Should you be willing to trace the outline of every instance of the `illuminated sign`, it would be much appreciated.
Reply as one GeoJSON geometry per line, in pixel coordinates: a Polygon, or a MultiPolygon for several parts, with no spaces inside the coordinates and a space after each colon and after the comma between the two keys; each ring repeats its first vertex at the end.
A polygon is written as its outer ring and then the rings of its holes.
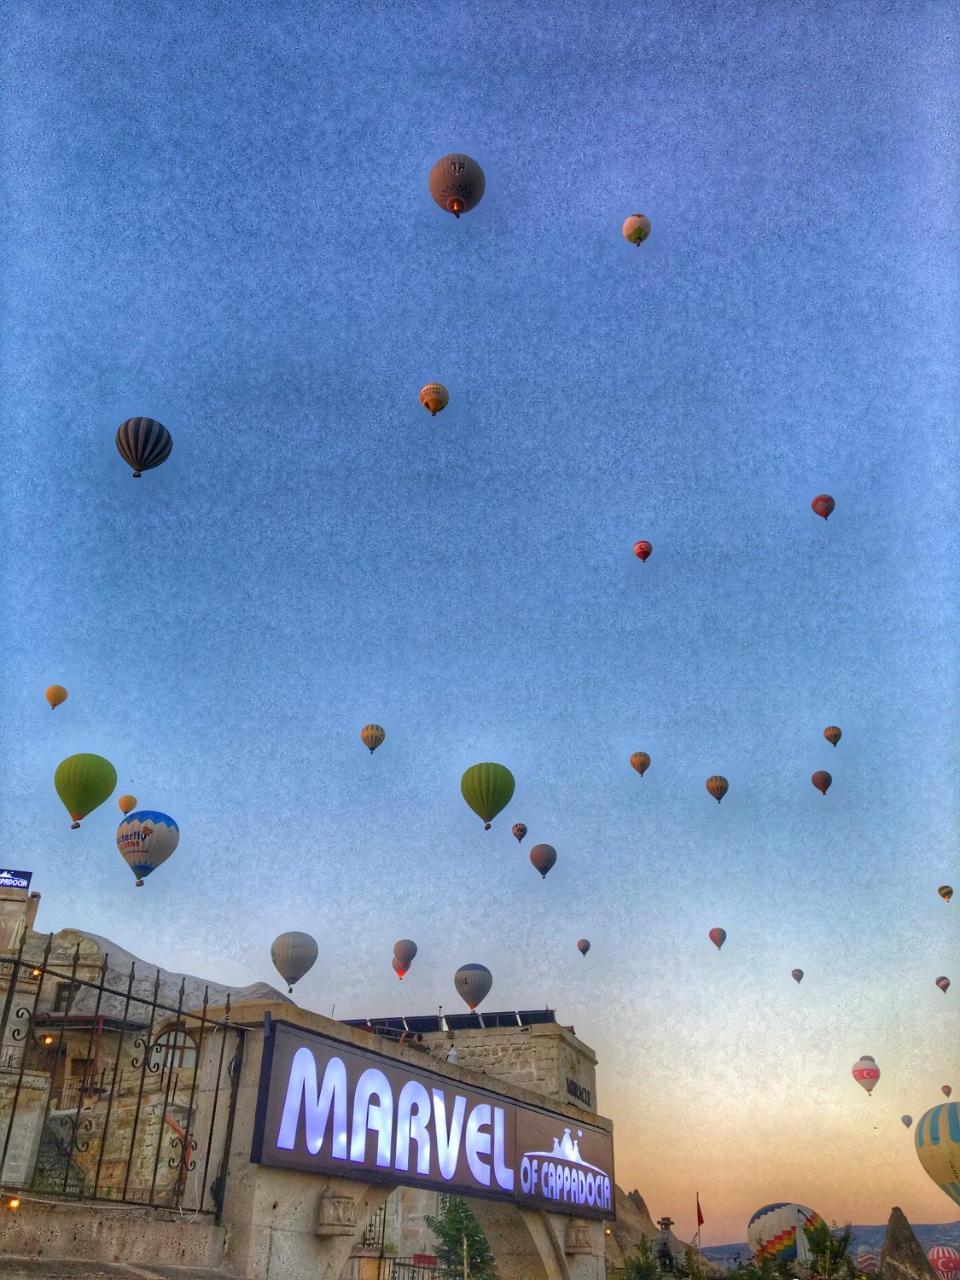
{"type": "Polygon", "coordinates": [[[17,870],[9,870],[0,868],[0,888],[11,888],[28,890],[32,877],[32,872],[17,870]]]}
{"type": "Polygon", "coordinates": [[[612,1133],[607,1130],[482,1089],[465,1087],[448,1077],[287,1024],[269,1021],[266,1030],[251,1160],[268,1166],[430,1188],[454,1195],[477,1195],[578,1216],[609,1219],[615,1217],[612,1133]]]}

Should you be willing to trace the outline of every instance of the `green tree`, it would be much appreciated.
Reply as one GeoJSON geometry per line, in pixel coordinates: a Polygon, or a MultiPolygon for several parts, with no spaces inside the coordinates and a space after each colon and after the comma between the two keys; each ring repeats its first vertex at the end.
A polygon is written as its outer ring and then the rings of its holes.
{"type": "Polygon", "coordinates": [[[852,1280],[857,1274],[857,1269],[850,1255],[852,1228],[850,1224],[840,1227],[834,1224],[832,1228],[822,1221],[806,1229],[806,1235],[812,1257],[810,1267],[811,1272],[821,1280],[852,1280]]]}
{"type": "Polygon", "coordinates": [[[457,1197],[449,1197],[439,1217],[426,1216],[425,1221],[437,1239],[437,1252],[440,1266],[457,1277],[464,1277],[465,1244],[467,1269],[470,1280],[495,1280],[496,1272],[494,1259],[482,1229],[465,1201],[457,1197]]]}
{"type": "Polygon", "coordinates": [[[624,1261],[623,1280],[662,1280],[664,1273],[651,1245],[646,1236],[642,1236],[636,1252],[624,1261]]]}

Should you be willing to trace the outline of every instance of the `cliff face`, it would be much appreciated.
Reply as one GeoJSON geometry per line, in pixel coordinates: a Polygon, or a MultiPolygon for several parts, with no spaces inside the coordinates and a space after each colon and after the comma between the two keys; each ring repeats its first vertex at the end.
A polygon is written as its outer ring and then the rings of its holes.
{"type": "MultiPolygon", "coordinates": [[[[644,1199],[638,1191],[634,1190],[627,1194],[617,1185],[615,1192],[616,1221],[609,1224],[610,1233],[606,1238],[606,1252],[608,1265],[615,1267],[623,1266],[625,1261],[636,1253],[641,1241],[645,1236],[656,1252],[664,1239],[676,1264],[685,1262],[688,1245],[676,1237],[672,1231],[662,1233],[654,1222],[644,1199]]],[[[703,1257],[702,1261],[706,1275],[722,1275],[721,1269],[703,1257]]]]}
{"type": "Polygon", "coordinates": [[[881,1254],[880,1280],[938,1280],[928,1261],[926,1255],[901,1209],[895,1206],[891,1213],[881,1254]]]}

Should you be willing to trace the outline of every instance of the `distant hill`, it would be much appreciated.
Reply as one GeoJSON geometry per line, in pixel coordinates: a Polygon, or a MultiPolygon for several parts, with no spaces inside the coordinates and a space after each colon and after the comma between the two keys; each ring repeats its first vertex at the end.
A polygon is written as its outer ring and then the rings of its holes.
{"type": "MultiPolygon", "coordinates": [[[[936,1245],[948,1245],[960,1250],[960,1221],[944,1224],[911,1224],[918,1239],[926,1252],[936,1245]]],[[[875,1226],[853,1226],[852,1247],[853,1252],[862,1247],[879,1256],[886,1232],[886,1224],[875,1226]]],[[[703,1247],[702,1252],[707,1258],[721,1266],[735,1266],[735,1255],[739,1253],[741,1261],[746,1261],[751,1256],[746,1242],[725,1245],[703,1247]]]]}

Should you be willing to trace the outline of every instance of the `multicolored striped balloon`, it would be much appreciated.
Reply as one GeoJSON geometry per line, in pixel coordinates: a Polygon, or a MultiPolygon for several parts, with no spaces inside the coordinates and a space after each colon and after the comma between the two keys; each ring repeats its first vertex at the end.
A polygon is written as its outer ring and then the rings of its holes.
{"type": "Polygon", "coordinates": [[[789,1263],[797,1261],[797,1226],[802,1225],[805,1231],[824,1222],[818,1213],[808,1207],[794,1202],[778,1202],[762,1207],[752,1216],[748,1225],[748,1244],[757,1260],[768,1259],[789,1263]]]}
{"type": "Polygon", "coordinates": [[[917,1123],[914,1130],[915,1149],[922,1167],[935,1184],[956,1203],[960,1205],[960,1103],[950,1103],[938,1104],[926,1112],[917,1123]]]}
{"type": "Polygon", "coordinates": [[[121,424],[116,433],[116,446],[122,457],[133,468],[133,478],[140,478],[142,472],[159,466],[168,458],[172,450],[172,435],[159,421],[144,417],[135,417],[127,420],[121,424]]]}

